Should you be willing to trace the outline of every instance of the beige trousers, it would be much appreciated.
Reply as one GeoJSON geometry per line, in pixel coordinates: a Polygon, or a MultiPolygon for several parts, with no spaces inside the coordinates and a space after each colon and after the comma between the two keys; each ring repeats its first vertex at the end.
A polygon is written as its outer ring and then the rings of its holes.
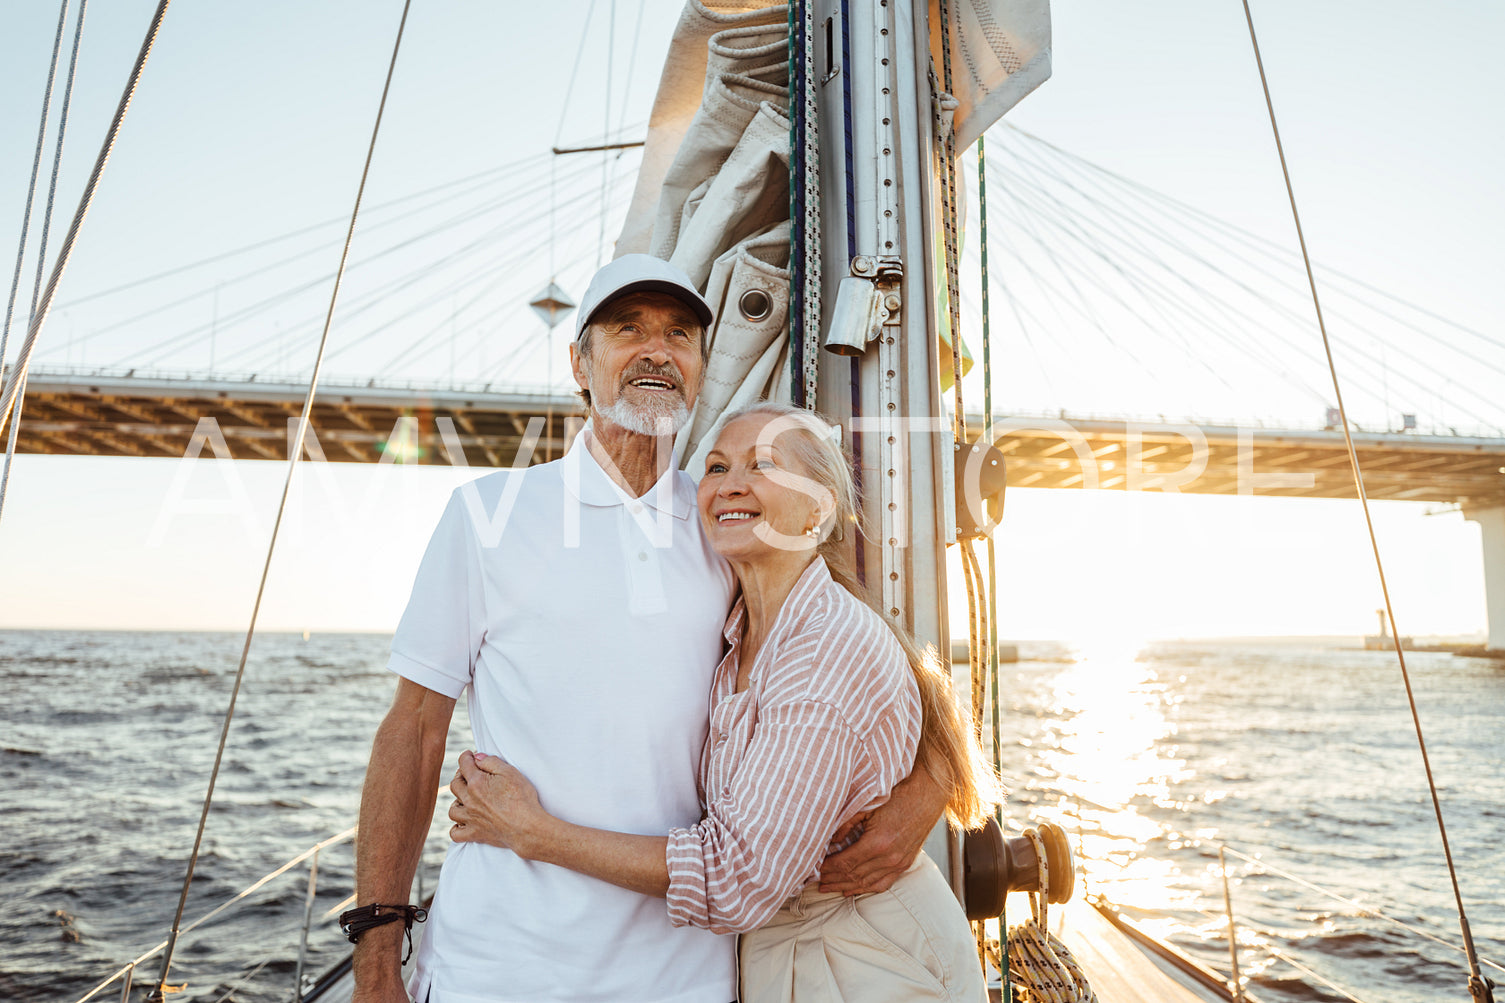
{"type": "Polygon", "coordinates": [[[741,1003],[909,1003],[913,1001],[946,1001],[950,1003],[986,1003],[987,997],[973,933],[954,894],[929,858],[922,854],[888,891],[849,898],[807,887],[763,927],[741,936],[741,1003]]]}

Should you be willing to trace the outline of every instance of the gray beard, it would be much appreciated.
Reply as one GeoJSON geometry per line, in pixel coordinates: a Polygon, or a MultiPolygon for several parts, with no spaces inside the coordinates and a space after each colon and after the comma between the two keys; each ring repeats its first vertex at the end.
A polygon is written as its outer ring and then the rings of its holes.
{"type": "Polygon", "coordinates": [[[690,411],[682,398],[676,398],[673,403],[658,407],[633,405],[619,397],[614,403],[598,410],[600,417],[630,432],[648,436],[663,436],[677,434],[689,421],[690,411]]]}

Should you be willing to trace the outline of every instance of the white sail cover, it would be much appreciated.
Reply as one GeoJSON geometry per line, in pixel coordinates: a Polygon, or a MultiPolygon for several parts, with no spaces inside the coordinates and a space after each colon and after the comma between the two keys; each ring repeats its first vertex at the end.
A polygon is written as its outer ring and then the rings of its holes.
{"type": "MultiPolygon", "coordinates": [[[[694,415],[678,441],[685,468],[697,472],[724,413],[767,396],[787,397],[791,389],[788,366],[789,230],[788,6],[782,2],[689,0],[676,28],[653,107],[638,180],[615,254],[648,252],[676,263],[701,287],[717,316],[710,337],[711,355],[694,415]]],[[[1050,74],[1049,0],[949,0],[957,150],[963,149],[1050,74]]],[[[941,73],[938,0],[930,10],[937,79],[941,73]]]]}

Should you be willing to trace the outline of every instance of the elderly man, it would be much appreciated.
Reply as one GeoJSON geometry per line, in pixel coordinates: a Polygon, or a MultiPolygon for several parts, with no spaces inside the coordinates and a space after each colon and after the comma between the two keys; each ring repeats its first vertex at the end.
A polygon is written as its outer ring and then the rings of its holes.
{"type": "MultiPolygon", "coordinates": [[[[694,824],[701,816],[695,773],[707,731],[707,698],[733,588],[732,574],[703,538],[691,479],[674,466],[669,437],[686,423],[701,380],[712,310],[681,271],[648,255],[626,255],[599,270],[579,307],[571,368],[592,417],[569,451],[553,464],[491,473],[454,492],[420,566],[410,602],[394,637],[389,667],[400,676],[395,698],[375,737],[362,797],[357,855],[357,907],[344,922],[355,938],[356,1003],[403,1003],[408,997],[400,978],[406,902],[433,809],[454,702],[465,690],[477,751],[503,756],[528,774],[553,812],[581,824],[649,835],[694,824]]],[[[664,899],[651,898],[479,843],[459,843],[448,852],[409,991],[421,1003],[512,1003],[547,1000],[725,1003],[737,996],[733,938],[670,924],[664,899]]],[[[909,862],[941,810],[938,788],[920,780],[870,822],[868,834],[842,856],[843,891],[885,887],[909,862]]]]}

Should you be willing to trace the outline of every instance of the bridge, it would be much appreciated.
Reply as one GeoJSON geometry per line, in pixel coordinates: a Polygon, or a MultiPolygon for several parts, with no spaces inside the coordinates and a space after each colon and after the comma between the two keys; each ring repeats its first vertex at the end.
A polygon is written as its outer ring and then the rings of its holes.
{"type": "MultiPolygon", "coordinates": [[[[1323,415],[1333,403],[1324,354],[1313,336],[1306,272],[1293,251],[1006,126],[988,141],[988,177],[1009,193],[993,200],[989,246],[994,339],[1006,340],[994,427],[1012,487],[1328,498],[1355,496],[1342,432],[1331,422],[1131,418],[1145,406],[1188,415],[1323,415]],[[1063,401],[1088,402],[1100,415],[1041,410],[1063,401]]],[[[582,290],[604,248],[596,245],[624,210],[632,172],[624,171],[595,198],[593,164],[557,167],[547,156],[529,158],[363,208],[361,250],[350,266],[327,364],[361,376],[325,376],[313,409],[309,456],[337,462],[510,466],[533,420],[545,422],[533,461],[559,456],[580,424],[579,402],[554,381],[563,348],[528,306],[547,281],[582,290]],[[569,200],[544,210],[556,171],[569,200]],[[560,225],[542,225],[557,207],[560,225]]],[[[282,461],[304,398],[303,369],[327,313],[327,265],[346,223],[342,216],[131,279],[113,270],[87,278],[55,312],[50,340],[32,361],[19,429],[20,452],[151,457],[213,456],[282,461]]],[[[1317,273],[1369,498],[1457,505],[1482,527],[1490,645],[1505,649],[1505,340],[1489,325],[1468,325],[1318,262],[1317,273]]],[[[960,292],[968,341],[977,336],[980,294],[975,242],[968,242],[960,292]]],[[[976,406],[980,372],[974,368],[967,399],[976,406]]]]}
{"type": "MultiPolygon", "coordinates": [[[[1325,498],[1356,498],[1342,429],[1072,416],[1063,412],[1052,415],[996,414],[992,438],[1007,458],[1010,487],[1160,491],[1226,495],[1325,498]]],[[[26,453],[158,457],[212,454],[240,459],[286,460],[305,395],[304,385],[256,378],[95,370],[37,369],[29,377],[17,451],[26,453]]],[[[335,462],[460,463],[481,468],[513,465],[532,421],[543,420],[543,433],[525,462],[542,462],[560,455],[584,420],[575,395],[520,386],[371,381],[323,384],[314,404],[307,456],[335,462]]],[[[1505,438],[1357,430],[1352,434],[1370,499],[1457,504],[1483,533],[1490,648],[1505,648],[1505,438]]],[[[985,421],[974,413],[967,424],[977,435],[985,421]]]]}

